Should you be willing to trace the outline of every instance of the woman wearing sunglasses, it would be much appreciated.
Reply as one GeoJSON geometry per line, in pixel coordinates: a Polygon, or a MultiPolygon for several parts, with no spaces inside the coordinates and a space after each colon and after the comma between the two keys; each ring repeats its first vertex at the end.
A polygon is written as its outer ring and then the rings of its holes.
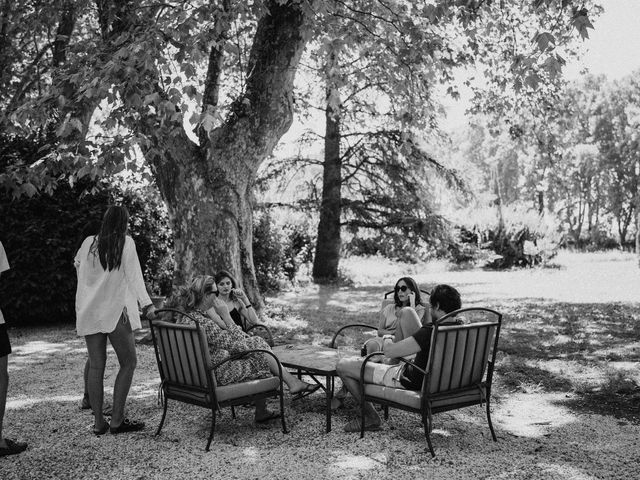
{"type": "Polygon", "coordinates": [[[414,309],[418,317],[422,319],[426,308],[422,301],[421,293],[414,279],[410,277],[402,277],[396,283],[394,290],[393,303],[384,300],[379,314],[378,337],[368,340],[365,344],[367,354],[382,350],[385,339],[390,339],[397,342],[414,333],[415,332],[404,332],[398,328],[398,320],[403,309],[408,307],[414,309]]]}
{"type": "MultiPolygon", "coordinates": [[[[414,310],[417,317],[421,322],[425,313],[426,307],[422,302],[421,294],[416,282],[410,277],[402,277],[395,283],[393,303],[387,299],[383,300],[379,313],[378,336],[366,341],[362,348],[362,356],[383,350],[384,342],[388,341],[397,342],[414,334],[416,328],[407,328],[405,332],[402,326],[408,324],[400,324],[399,320],[403,310],[410,308],[414,310]]],[[[332,410],[341,407],[348,392],[344,386],[335,393],[331,403],[332,410]]],[[[385,360],[383,356],[371,358],[371,362],[381,362],[385,360]]],[[[388,362],[397,363],[397,359],[387,359],[388,362]]]]}

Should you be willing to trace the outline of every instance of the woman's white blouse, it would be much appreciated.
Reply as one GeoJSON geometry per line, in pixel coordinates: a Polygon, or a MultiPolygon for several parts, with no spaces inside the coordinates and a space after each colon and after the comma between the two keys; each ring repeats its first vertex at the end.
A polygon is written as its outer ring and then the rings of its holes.
{"type": "Polygon", "coordinates": [[[97,333],[110,333],[115,329],[122,312],[126,308],[132,330],[141,328],[140,316],[138,312],[138,304],[143,307],[152,303],[146,289],[134,241],[131,237],[126,236],[122,254],[121,264],[119,268],[111,271],[103,269],[98,256],[89,251],[95,237],[91,236],[86,238],[77,253],[74,262],[77,272],[78,281],[76,295],[76,326],[78,336],[84,336],[97,333]]]}
{"type": "MultiPolygon", "coordinates": [[[[0,273],[1,273],[10,269],[10,268],[6,254],[6,253],[3,246],[1,242],[0,243],[0,273]]],[[[0,312],[0,324],[4,324],[5,322],[4,318],[1,311],[0,312]]]]}

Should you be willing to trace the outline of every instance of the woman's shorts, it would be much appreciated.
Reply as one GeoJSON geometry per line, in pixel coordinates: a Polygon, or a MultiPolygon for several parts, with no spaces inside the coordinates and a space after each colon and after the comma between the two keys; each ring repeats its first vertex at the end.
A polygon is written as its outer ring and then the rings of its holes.
{"type": "Polygon", "coordinates": [[[7,325],[3,323],[4,324],[0,324],[0,358],[8,355],[12,352],[9,338],[7,330],[7,325]]]}

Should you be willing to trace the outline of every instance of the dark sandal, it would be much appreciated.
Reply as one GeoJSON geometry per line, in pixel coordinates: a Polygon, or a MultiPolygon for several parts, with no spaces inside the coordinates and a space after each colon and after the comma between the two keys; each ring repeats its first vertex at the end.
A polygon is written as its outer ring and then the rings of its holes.
{"type": "Polygon", "coordinates": [[[279,412],[273,412],[269,411],[266,416],[260,419],[255,419],[255,422],[259,424],[263,424],[273,420],[278,419],[282,416],[279,412]]]}
{"type": "Polygon", "coordinates": [[[0,456],[6,456],[13,455],[21,453],[27,449],[27,443],[21,442],[16,441],[11,439],[5,438],[6,446],[8,447],[0,448],[0,456]]]}
{"type": "Polygon", "coordinates": [[[125,418],[119,426],[115,427],[111,426],[109,430],[111,434],[118,434],[123,433],[134,432],[142,430],[145,428],[145,423],[141,421],[132,420],[125,418]]]}
{"type": "Polygon", "coordinates": [[[302,390],[293,394],[292,399],[292,401],[296,401],[301,399],[312,394],[321,388],[321,385],[317,384],[315,385],[311,384],[307,384],[305,388],[302,390]]]}
{"type": "Polygon", "coordinates": [[[105,422],[104,426],[100,429],[96,429],[95,424],[92,428],[92,432],[97,436],[101,436],[107,433],[108,430],[109,432],[110,426],[108,422],[105,422]]]}

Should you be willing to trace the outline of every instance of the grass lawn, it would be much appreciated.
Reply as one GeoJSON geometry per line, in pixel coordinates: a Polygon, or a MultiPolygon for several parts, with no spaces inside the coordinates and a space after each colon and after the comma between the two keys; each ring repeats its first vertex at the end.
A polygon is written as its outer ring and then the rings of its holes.
{"type": "MultiPolygon", "coordinates": [[[[10,383],[4,434],[29,441],[29,450],[20,456],[0,458],[1,479],[40,478],[368,478],[373,475],[383,478],[640,478],[640,273],[633,255],[618,253],[576,254],[562,252],[551,267],[508,271],[454,270],[441,263],[406,265],[379,259],[346,259],[342,265],[344,276],[352,280],[350,286],[328,287],[301,282],[299,287],[267,299],[268,325],[275,331],[277,343],[327,343],[338,326],[355,322],[374,323],[382,294],[402,275],[411,275],[426,289],[438,283],[449,283],[461,290],[464,306],[490,306],[505,314],[497,362],[492,414],[499,442],[493,444],[481,407],[436,415],[433,441],[438,457],[430,458],[418,416],[392,410],[381,432],[368,433],[363,440],[341,429],[356,414],[352,404],[334,414],[333,432],[324,434],[323,396],[317,394],[286,406],[290,433],[284,436],[276,423],[268,428],[255,427],[250,409],[238,409],[238,418],[233,421],[227,408],[220,417],[211,453],[203,452],[210,418],[205,409],[171,403],[162,436],[152,436],[162,414],[157,402],[158,375],[151,346],[138,346],[139,360],[129,402],[129,416],[146,420],[149,428],[141,434],[95,437],[89,433],[92,417],[78,408],[82,392],[82,368],[86,353],[83,340],[75,336],[73,325],[39,328],[14,328],[9,331],[15,350],[9,361],[10,383]]],[[[115,357],[110,349],[105,384],[108,398],[117,371],[115,357]]]]}

